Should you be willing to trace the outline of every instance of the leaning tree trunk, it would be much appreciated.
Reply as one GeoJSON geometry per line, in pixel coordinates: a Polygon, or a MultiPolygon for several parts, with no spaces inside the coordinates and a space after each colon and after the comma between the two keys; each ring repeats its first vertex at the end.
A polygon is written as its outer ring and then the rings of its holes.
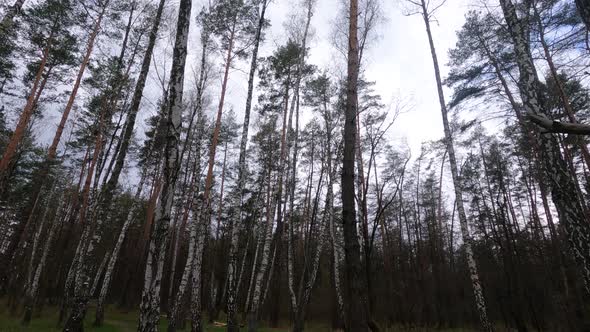
{"type": "Polygon", "coordinates": [[[137,187],[132,206],[129,210],[114,247],[111,253],[102,284],[100,292],[98,297],[95,317],[94,326],[102,326],[104,319],[104,311],[105,301],[111,284],[113,271],[118,259],[119,254],[127,233],[127,231],[134,220],[135,214],[142,208],[141,195],[147,175],[147,163],[143,170],[140,181],[137,187]]]}
{"type": "Polygon", "coordinates": [[[248,139],[249,126],[253,95],[255,73],[257,69],[258,53],[262,32],[264,26],[266,9],[269,1],[263,0],[261,3],[261,8],[252,55],[248,84],[248,89],[240,147],[238,167],[237,187],[234,197],[234,211],[230,216],[230,241],[228,275],[227,314],[227,330],[230,332],[235,332],[239,331],[239,323],[237,317],[237,292],[239,280],[237,277],[238,249],[239,235],[242,228],[243,210],[243,193],[245,188],[246,158],[246,150],[248,139]]]}
{"type": "Polygon", "coordinates": [[[0,162],[0,192],[4,194],[9,175],[9,167],[12,163],[15,154],[19,145],[23,138],[35,108],[35,103],[38,88],[40,90],[39,85],[41,81],[49,55],[50,45],[52,39],[52,35],[49,36],[47,46],[44,48],[40,64],[31,88],[27,102],[21,114],[17,125],[5,149],[0,162]]]}
{"type": "MultiPolygon", "coordinates": [[[[105,301],[109,291],[112,279],[113,270],[118,260],[119,254],[129,228],[134,219],[136,213],[142,208],[141,195],[144,186],[148,175],[148,162],[143,167],[140,180],[137,187],[132,206],[129,210],[114,247],[111,253],[97,302],[95,317],[94,326],[102,326],[104,319],[104,313],[105,301]]],[[[155,149],[151,143],[148,149],[148,160],[153,154],[155,149]]],[[[158,136],[157,130],[154,137],[158,136]]]]}
{"type": "Polygon", "coordinates": [[[346,327],[347,331],[369,331],[368,322],[368,314],[366,285],[362,271],[360,257],[360,248],[357,231],[355,205],[355,172],[354,168],[356,139],[356,125],[358,93],[359,60],[358,37],[358,0],[350,0],[349,15],[348,48],[346,94],[345,113],[343,162],[341,179],[342,193],[342,220],[344,232],[344,239],[346,286],[345,299],[346,327]]]}
{"type": "Polygon", "coordinates": [[[157,8],[156,13],[150,32],[146,49],[131,101],[124,126],[124,130],[116,156],[115,163],[110,177],[101,190],[97,207],[99,211],[98,218],[103,219],[106,217],[110,209],[111,201],[118,183],[119,178],[124,166],[125,161],[131,140],[136,120],[150,68],[157,37],[166,0],[160,0],[157,8]]]}
{"type": "Polygon", "coordinates": [[[258,255],[258,250],[260,250],[261,258],[260,266],[257,272],[255,269],[255,263],[254,265],[250,287],[251,287],[252,297],[249,308],[245,308],[248,310],[248,331],[253,332],[257,331],[258,313],[261,301],[262,287],[264,276],[269,266],[269,260],[273,229],[274,211],[274,204],[280,204],[273,201],[274,199],[271,192],[272,174],[271,169],[269,166],[268,176],[266,214],[266,221],[261,229],[258,247],[256,255],[258,255]]]}
{"type": "MultiPolygon", "coordinates": [[[[200,132],[196,137],[197,141],[196,152],[192,169],[192,176],[189,188],[192,188],[192,194],[199,191],[198,186],[201,173],[200,161],[201,159],[201,143],[202,139],[201,134],[204,131],[203,126],[202,111],[203,95],[207,78],[206,70],[207,60],[207,53],[209,42],[208,36],[202,36],[201,43],[202,49],[199,76],[197,87],[196,105],[190,119],[189,126],[181,155],[181,161],[185,152],[188,148],[189,141],[195,139],[192,133],[192,128],[195,115],[197,116],[197,121],[195,130],[200,132]]],[[[170,277],[169,294],[169,298],[173,297],[174,280],[176,272],[176,265],[177,257],[180,245],[181,232],[183,232],[189,216],[189,212],[194,206],[194,199],[189,199],[189,204],[186,204],[180,227],[176,232],[175,237],[171,246],[173,250],[170,277]]],[[[188,170],[190,163],[190,150],[186,166],[188,170]]]]}
{"type": "MultiPolygon", "coordinates": [[[[545,171],[551,188],[552,198],[557,210],[560,220],[563,224],[568,241],[579,268],[583,274],[586,291],[590,292],[590,227],[586,221],[586,217],[577,192],[574,176],[570,171],[566,162],[561,154],[559,143],[555,135],[545,135],[538,132],[537,140],[542,160],[545,166],[545,171]]],[[[521,95],[523,107],[526,113],[534,116],[538,115],[549,116],[540,99],[540,85],[528,42],[522,26],[523,22],[518,18],[515,7],[511,0],[499,0],[514,44],[516,59],[520,74],[519,79],[519,90],[521,95]]]]}
{"type": "MultiPolygon", "coordinates": [[[[27,288],[25,294],[25,299],[23,320],[22,321],[23,325],[28,325],[32,317],[32,313],[39,286],[39,281],[47,259],[53,239],[57,230],[60,225],[61,214],[67,205],[64,201],[55,214],[45,241],[40,259],[36,267],[33,272],[32,266],[34,254],[34,249],[31,258],[30,274],[27,288]]],[[[61,196],[58,202],[62,202],[64,199],[63,191],[61,196]]],[[[49,210],[49,206],[45,208],[49,210]]],[[[41,229],[40,227],[39,233],[41,233],[41,229]]],[[[50,199],[48,203],[52,200],[50,199]]]]}
{"type": "MultiPolygon", "coordinates": [[[[35,183],[31,200],[33,204],[38,201],[41,190],[51,169],[52,164],[57,154],[57,150],[64,128],[77,95],[78,90],[93,50],[95,40],[100,31],[101,23],[109,3],[108,0],[103,6],[94,24],[87,43],[87,48],[83,59],[78,71],[76,80],[74,84],[64,111],[52,142],[48,150],[46,157],[34,179],[35,183]]],[[[8,269],[9,263],[15,251],[26,239],[26,235],[31,225],[32,218],[27,218],[26,222],[22,222],[17,226],[12,240],[8,248],[0,258],[0,280],[4,279],[5,273],[8,269]]]]}
{"type": "MultiPolygon", "coordinates": [[[[193,180],[192,196],[190,206],[194,207],[193,216],[193,220],[190,227],[189,234],[189,242],[188,255],[178,289],[169,315],[168,328],[168,332],[172,332],[176,331],[176,326],[180,318],[181,307],[183,303],[188,286],[195,266],[196,256],[198,255],[200,235],[205,232],[202,220],[203,195],[199,193],[198,178],[201,173],[200,161],[201,159],[201,137],[199,134],[195,154],[195,166],[193,180]]],[[[197,130],[202,130],[203,122],[201,110],[198,110],[197,130]]]]}
{"type": "MultiPolygon", "coordinates": [[[[102,112],[98,121],[93,157],[87,173],[86,179],[83,190],[83,201],[79,213],[78,224],[84,226],[84,233],[92,236],[89,240],[82,236],[80,240],[82,246],[76,267],[74,294],[75,299],[68,319],[64,327],[64,331],[83,331],[83,321],[86,313],[88,302],[92,293],[92,288],[90,283],[93,269],[95,268],[95,258],[94,252],[101,239],[100,233],[102,229],[98,219],[94,226],[89,222],[85,222],[92,209],[88,207],[90,199],[90,190],[92,179],[99,155],[102,150],[103,138],[103,128],[106,115],[102,112]]],[[[102,263],[106,263],[105,259],[102,263]]]]}
{"type": "MultiPolygon", "coordinates": [[[[206,231],[203,226],[202,219],[203,196],[195,190],[193,200],[193,205],[195,208],[193,220],[190,226],[189,237],[189,243],[188,254],[183,272],[170,315],[168,323],[168,332],[176,332],[177,323],[180,318],[179,316],[180,308],[183,304],[185,295],[188,287],[191,276],[195,268],[195,263],[198,253],[197,251],[202,242],[201,235],[205,233],[206,231]]],[[[191,291],[195,292],[195,288],[191,291]]]]}
{"type": "Polygon", "coordinates": [[[473,251],[473,240],[469,232],[463,199],[461,183],[454,147],[454,142],[448,118],[448,111],[446,105],[443,89],[438,60],[430,27],[430,18],[425,0],[421,0],[422,17],[423,17],[429,42],[434,69],[443,123],[446,144],[454,187],[457,208],[461,232],[464,243],[465,252],[473,291],[475,299],[476,309],[478,313],[482,329],[486,331],[492,331],[493,329],[488,318],[485,300],[473,251]]]}
{"type": "Polygon", "coordinates": [[[138,332],[152,332],[157,331],[160,318],[160,291],[168,238],[168,231],[175,188],[180,167],[179,154],[179,144],[182,127],[181,121],[182,111],[182,103],[184,84],[184,74],[186,61],[188,36],[190,23],[192,0],[180,0],[176,36],[169,86],[169,96],[167,108],[167,136],[164,157],[163,182],[159,201],[155,213],[154,223],[150,240],[144,280],[144,286],[140,308],[140,314],[138,332]]]}

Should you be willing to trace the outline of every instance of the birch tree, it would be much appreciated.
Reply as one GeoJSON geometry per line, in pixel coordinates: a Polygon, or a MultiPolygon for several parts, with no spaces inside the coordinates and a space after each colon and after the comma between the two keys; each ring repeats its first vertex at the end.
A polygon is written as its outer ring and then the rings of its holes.
{"type": "Polygon", "coordinates": [[[433,15],[440,5],[433,5],[429,7],[425,1],[421,0],[421,2],[410,2],[418,7],[418,11],[422,17],[424,22],[427,34],[432,58],[433,62],[438,94],[442,117],[446,144],[446,148],[448,152],[458,213],[461,229],[462,238],[463,238],[472,287],[475,299],[475,303],[482,329],[490,332],[493,328],[488,318],[486,304],[480,279],[473,251],[473,241],[468,229],[467,218],[463,202],[461,183],[455,151],[453,136],[449,122],[448,115],[448,111],[445,99],[439,65],[433,39],[430,25],[433,15]]]}
{"type": "Polygon", "coordinates": [[[166,107],[166,126],[167,138],[164,153],[163,183],[155,213],[154,224],[151,234],[145,273],[144,287],[141,301],[138,331],[146,332],[157,331],[160,318],[160,289],[168,238],[168,230],[171,217],[171,211],[180,164],[179,155],[179,145],[181,125],[182,105],[184,86],[184,74],[186,62],[188,38],[190,23],[192,0],[183,0],[180,2],[173,56],[173,62],[170,75],[169,86],[169,96],[166,107]]]}

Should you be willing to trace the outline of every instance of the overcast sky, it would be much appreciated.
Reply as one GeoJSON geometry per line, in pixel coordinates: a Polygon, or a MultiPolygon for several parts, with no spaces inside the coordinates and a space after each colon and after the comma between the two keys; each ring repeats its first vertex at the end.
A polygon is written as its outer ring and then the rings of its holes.
{"type": "MultiPolygon", "coordinates": [[[[400,99],[413,106],[408,111],[400,116],[391,130],[390,135],[393,144],[403,144],[407,141],[412,150],[413,156],[419,154],[420,144],[424,141],[441,138],[443,134],[441,117],[434,77],[433,66],[423,21],[420,16],[404,16],[403,0],[384,0],[381,4],[385,20],[377,28],[378,40],[369,47],[364,64],[364,72],[367,80],[376,82],[376,89],[385,104],[394,104],[394,100],[400,99]]],[[[308,61],[322,69],[336,71],[335,64],[341,55],[332,45],[331,36],[335,19],[339,12],[339,0],[317,0],[317,5],[312,21],[312,26],[315,33],[313,39],[309,44],[310,52],[308,61]]],[[[444,6],[439,9],[436,15],[437,22],[432,23],[433,34],[443,75],[447,73],[447,52],[456,43],[456,32],[464,22],[464,16],[468,9],[470,0],[448,0],[444,6]]],[[[287,38],[284,25],[298,0],[274,0],[270,6],[267,15],[272,25],[268,32],[265,43],[261,50],[261,56],[267,56],[279,45],[284,44],[287,38]]],[[[247,89],[246,76],[248,62],[244,62],[231,72],[226,108],[233,107],[238,117],[237,121],[241,123],[247,89]]],[[[197,65],[198,51],[189,52],[189,64],[197,65]]],[[[192,49],[198,49],[198,32],[193,30],[192,49]]],[[[212,82],[214,90],[221,86],[221,77],[212,82]]],[[[219,58],[215,69],[220,72],[223,64],[219,58]]]]}
{"type": "MultiPolygon", "coordinates": [[[[382,97],[384,103],[389,104],[395,99],[403,99],[413,105],[411,111],[401,115],[391,131],[392,137],[401,143],[405,137],[413,150],[419,149],[420,143],[424,141],[439,138],[443,135],[442,124],[434,77],[433,66],[423,21],[420,16],[404,16],[401,0],[383,0],[382,5],[385,20],[378,27],[378,41],[369,47],[364,69],[366,79],[376,82],[376,90],[382,97]]],[[[331,43],[331,35],[340,0],[318,0],[315,14],[312,20],[315,36],[310,46],[309,61],[319,67],[334,70],[334,60],[340,56],[331,43]]],[[[468,9],[468,0],[449,0],[435,15],[439,23],[433,23],[432,30],[444,77],[447,72],[447,50],[454,46],[456,41],[456,32],[464,22],[464,15],[468,9]]],[[[268,55],[277,46],[286,40],[283,23],[297,1],[275,0],[269,8],[269,18],[272,25],[261,55],[268,55]]],[[[246,90],[244,82],[246,75],[236,71],[232,76],[235,83],[232,87],[230,101],[235,107],[238,114],[243,107],[246,90]]],[[[415,156],[420,151],[412,151],[415,156]]]]}
{"type": "MultiPolygon", "coordinates": [[[[381,3],[384,19],[377,28],[378,39],[368,48],[363,70],[366,79],[376,83],[376,92],[380,94],[385,105],[393,105],[399,98],[411,106],[406,113],[400,115],[389,133],[390,144],[401,146],[409,145],[413,156],[419,155],[422,142],[441,138],[443,134],[442,122],[431,57],[423,19],[419,16],[405,16],[403,0],[383,0],[381,3]]],[[[317,0],[315,13],[312,19],[313,38],[308,44],[310,51],[308,61],[319,68],[334,72],[338,70],[337,65],[344,58],[333,46],[331,35],[336,17],[339,13],[340,0],[317,0]]],[[[473,0],[448,0],[445,5],[438,10],[435,16],[437,21],[432,24],[433,35],[443,76],[447,74],[447,51],[454,46],[456,41],[456,32],[464,23],[464,16],[473,0]]],[[[285,23],[293,12],[300,9],[295,7],[299,0],[275,0],[270,4],[267,14],[271,26],[266,35],[266,40],[260,51],[260,57],[268,56],[280,45],[286,43],[285,23]]],[[[248,60],[236,65],[235,69],[230,72],[230,80],[226,99],[225,110],[234,109],[237,117],[237,122],[242,123],[247,89],[248,60]]],[[[187,75],[193,75],[197,67],[200,54],[198,27],[192,22],[189,49],[187,75]]],[[[211,93],[213,106],[209,112],[212,117],[217,105],[223,67],[223,59],[219,55],[214,60],[216,75],[208,88],[211,93]]],[[[169,65],[172,44],[163,40],[154,61],[155,66],[169,65]]],[[[157,86],[155,71],[152,67],[152,83],[146,93],[144,105],[153,105],[160,96],[160,90],[157,86]]],[[[193,18],[202,4],[202,0],[196,0],[193,6],[193,18]]],[[[251,122],[250,134],[254,131],[255,120],[251,122]]],[[[141,118],[148,117],[148,110],[141,118]]],[[[168,72],[160,68],[159,73],[168,72]]],[[[175,7],[175,1],[170,6],[175,7]]],[[[140,128],[146,125],[142,122],[140,128]]]]}
{"type": "MultiPolygon", "coordinates": [[[[402,0],[381,0],[384,19],[377,29],[378,40],[368,48],[364,65],[364,75],[367,80],[376,82],[376,92],[380,94],[385,104],[390,104],[396,99],[402,99],[413,106],[408,112],[401,115],[390,130],[390,143],[397,145],[408,143],[414,156],[419,154],[420,144],[425,141],[439,138],[443,136],[442,124],[431,59],[424,25],[421,16],[404,16],[402,0]]],[[[332,45],[331,36],[335,19],[339,12],[339,0],[318,0],[311,25],[315,36],[308,44],[310,51],[308,61],[319,68],[335,72],[342,56],[332,45]]],[[[449,0],[438,11],[431,27],[444,77],[447,72],[447,51],[455,45],[457,31],[464,22],[464,16],[473,0],[449,0]]],[[[140,138],[146,126],[144,120],[155,112],[155,105],[162,93],[158,83],[158,76],[167,75],[171,59],[172,43],[175,25],[171,24],[172,28],[163,32],[154,59],[139,118],[137,131],[140,138]]],[[[284,24],[292,13],[301,8],[295,7],[300,0],[273,0],[270,5],[267,14],[272,26],[267,32],[266,39],[259,56],[267,56],[287,39],[284,24]]],[[[225,109],[234,108],[238,123],[242,122],[247,86],[248,60],[240,63],[231,71],[225,109]]],[[[191,35],[187,65],[187,90],[190,90],[200,54],[198,28],[193,18],[191,25],[191,35]]],[[[39,139],[49,142],[55,131],[55,127],[60,117],[59,109],[63,109],[63,105],[54,105],[36,129],[39,139]]],[[[217,75],[208,87],[214,107],[218,102],[218,93],[221,83],[221,75],[217,75]]],[[[178,0],[168,1],[168,15],[174,22],[178,0]]],[[[194,18],[205,0],[194,0],[192,17],[194,18]]],[[[219,74],[222,69],[223,59],[219,56],[212,59],[219,74]]],[[[77,101],[80,105],[88,97],[82,89],[77,101]]],[[[104,43],[96,52],[106,52],[104,43]]],[[[68,135],[64,135],[61,146],[65,143],[68,135]]],[[[73,123],[74,115],[70,119],[69,126],[73,123]]]]}

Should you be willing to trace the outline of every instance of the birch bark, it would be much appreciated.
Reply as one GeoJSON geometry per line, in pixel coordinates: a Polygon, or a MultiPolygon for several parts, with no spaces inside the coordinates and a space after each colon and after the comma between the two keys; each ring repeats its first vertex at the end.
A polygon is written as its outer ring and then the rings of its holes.
{"type": "Polygon", "coordinates": [[[169,84],[169,96],[167,108],[167,135],[164,158],[163,181],[155,214],[154,223],[150,240],[144,280],[144,286],[140,308],[140,314],[138,332],[157,332],[160,318],[160,293],[161,283],[168,239],[168,230],[171,217],[171,211],[180,165],[179,154],[180,156],[179,145],[181,128],[182,102],[184,86],[184,74],[186,61],[188,37],[190,24],[192,0],[180,0],[175,43],[173,54],[173,60],[169,84]]]}
{"type": "Polygon", "coordinates": [[[474,295],[476,308],[482,329],[486,331],[492,331],[493,328],[489,321],[487,314],[486,304],[472,247],[473,241],[468,228],[467,219],[464,204],[460,177],[454,147],[454,142],[448,118],[448,111],[446,105],[442,84],[438,60],[430,27],[430,15],[425,0],[421,0],[421,14],[424,21],[429,43],[434,69],[443,123],[446,144],[454,187],[457,210],[460,223],[460,227],[465,249],[467,262],[474,295]]]}

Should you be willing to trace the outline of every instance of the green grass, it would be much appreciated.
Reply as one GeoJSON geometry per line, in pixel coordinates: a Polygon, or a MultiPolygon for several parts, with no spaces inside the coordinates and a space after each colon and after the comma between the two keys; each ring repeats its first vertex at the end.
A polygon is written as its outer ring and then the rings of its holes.
{"type": "MultiPolygon", "coordinates": [[[[15,315],[11,315],[5,302],[0,301],[0,332],[58,332],[63,330],[59,327],[57,327],[58,311],[57,307],[45,306],[41,312],[36,311],[29,325],[25,327],[21,325],[22,313],[20,309],[15,315]]],[[[94,318],[94,308],[92,305],[87,312],[85,323],[85,332],[135,332],[137,328],[138,318],[138,311],[124,311],[116,309],[114,306],[109,307],[105,313],[105,320],[104,325],[99,328],[92,326],[94,318]]],[[[382,331],[387,332],[400,332],[404,331],[419,332],[427,332],[431,331],[446,332],[471,332],[474,330],[468,329],[439,329],[417,328],[410,329],[398,326],[396,327],[385,328],[382,325],[382,331]]],[[[332,331],[327,323],[316,322],[306,324],[305,332],[327,332],[332,331]]],[[[274,329],[262,327],[258,330],[261,332],[285,332],[289,331],[288,322],[283,322],[283,328],[274,329]]],[[[204,331],[211,332],[218,332],[225,331],[225,327],[220,327],[207,325],[204,331]]],[[[163,316],[160,322],[160,326],[159,331],[165,332],[167,327],[167,321],[163,316]]],[[[190,326],[188,322],[185,330],[179,329],[179,331],[189,331],[190,326]]],[[[220,316],[220,321],[224,323],[224,318],[220,316]]],[[[498,329],[498,331],[506,331],[503,329],[498,329]]],[[[261,324],[265,324],[264,320],[261,324]]]]}
{"type": "MultiPolygon", "coordinates": [[[[61,327],[57,327],[58,311],[56,307],[46,307],[40,312],[35,312],[29,325],[25,327],[21,325],[22,313],[20,310],[15,314],[11,315],[6,305],[2,303],[0,309],[0,332],[52,332],[61,331],[61,327]]],[[[105,314],[105,320],[104,325],[99,328],[92,326],[94,318],[94,308],[90,307],[87,313],[85,323],[85,331],[92,332],[127,332],[136,331],[138,319],[138,312],[134,311],[126,312],[109,308],[105,314]]],[[[205,331],[217,332],[225,331],[225,327],[218,327],[207,324],[205,331]]],[[[261,328],[260,332],[279,332],[288,331],[288,328],[278,329],[261,328]]],[[[166,331],[167,321],[164,317],[161,318],[159,331],[166,331]]],[[[185,330],[189,330],[189,324],[185,330]]]]}

